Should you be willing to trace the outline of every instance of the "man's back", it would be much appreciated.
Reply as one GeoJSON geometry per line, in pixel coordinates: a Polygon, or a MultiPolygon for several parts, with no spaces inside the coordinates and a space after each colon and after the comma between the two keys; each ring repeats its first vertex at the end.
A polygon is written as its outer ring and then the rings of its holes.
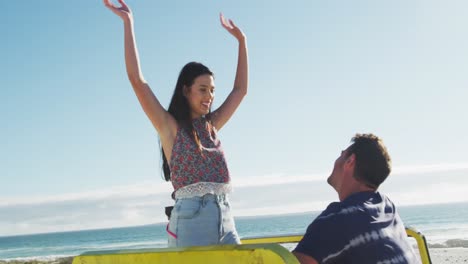
{"type": "Polygon", "coordinates": [[[377,192],[360,192],[352,195],[343,201],[330,204],[309,226],[303,240],[298,245],[294,251],[310,256],[320,263],[358,263],[362,264],[369,263],[419,263],[407,240],[404,226],[391,201],[385,196],[377,192]]]}

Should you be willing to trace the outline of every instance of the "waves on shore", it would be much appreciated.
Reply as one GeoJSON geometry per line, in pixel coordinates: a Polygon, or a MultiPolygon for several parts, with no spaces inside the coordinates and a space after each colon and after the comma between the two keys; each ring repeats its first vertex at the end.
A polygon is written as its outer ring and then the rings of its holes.
{"type": "Polygon", "coordinates": [[[460,248],[458,247],[464,248],[468,248],[468,240],[462,239],[450,239],[442,243],[433,243],[435,244],[428,243],[428,247],[431,248],[460,248]]]}

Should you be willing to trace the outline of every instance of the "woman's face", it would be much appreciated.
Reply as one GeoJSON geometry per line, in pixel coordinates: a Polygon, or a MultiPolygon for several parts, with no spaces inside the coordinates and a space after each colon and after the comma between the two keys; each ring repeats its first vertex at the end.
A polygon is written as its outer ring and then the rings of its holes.
{"type": "Polygon", "coordinates": [[[193,84],[184,91],[184,95],[185,95],[188,101],[191,112],[192,119],[198,118],[209,113],[214,97],[214,91],[215,89],[213,76],[209,74],[199,75],[194,81],[193,84]]]}

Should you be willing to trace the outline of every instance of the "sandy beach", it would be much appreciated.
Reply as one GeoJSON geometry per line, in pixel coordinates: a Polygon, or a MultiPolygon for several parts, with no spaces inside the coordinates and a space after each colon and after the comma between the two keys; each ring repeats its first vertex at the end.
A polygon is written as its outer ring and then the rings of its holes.
{"type": "Polygon", "coordinates": [[[429,249],[431,258],[433,264],[452,264],[461,263],[468,264],[468,248],[431,248],[429,249]]]}
{"type": "Polygon", "coordinates": [[[73,257],[68,257],[64,258],[60,258],[52,261],[43,261],[33,260],[21,261],[17,260],[11,261],[4,261],[0,260],[0,264],[71,264],[73,260],[73,257]]]}

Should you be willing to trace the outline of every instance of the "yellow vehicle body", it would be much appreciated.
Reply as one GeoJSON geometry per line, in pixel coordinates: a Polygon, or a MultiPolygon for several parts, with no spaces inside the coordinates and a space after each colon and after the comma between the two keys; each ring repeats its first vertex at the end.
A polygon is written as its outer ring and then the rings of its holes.
{"type": "Polygon", "coordinates": [[[73,264],[112,264],[135,263],[143,264],[168,263],[188,263],[199,264],[224,263],[235,264],[254,263],[259,264],[263,263],[267,264],[286,263],[299,263],[295,257],[285,248],[277,244],[251,244],[249,245],[231,245],[209,246],[182,248],[166,248],[124,251],[126,250],[102,252],[92,252],[81,255],[74,258],[73,264]]]}
{"type": "MultiPolygon", "coordinates": [[[[112,264],[135,263],[143,264],[168,263],[175,263],[211,264],[218,263],[235,264],[248,263],[257,264],[266,263],[270,264],[289,263],[299,263],[293,254],[279,243],[297,243],[302,239],[302,235],[285,235],[287,236],[264,237],[248,238],[242,239],[242,245],[220,245],[182,248],[163,248],[151,249],[129,250],[118,250],[94,252],[88,252],[74,258],[73,264],[112,264]]],[[[405,228],[408,236],[416,239],[422,264],[432,264],[424,235],[415,230],[410,228],[405,228]]]]}

